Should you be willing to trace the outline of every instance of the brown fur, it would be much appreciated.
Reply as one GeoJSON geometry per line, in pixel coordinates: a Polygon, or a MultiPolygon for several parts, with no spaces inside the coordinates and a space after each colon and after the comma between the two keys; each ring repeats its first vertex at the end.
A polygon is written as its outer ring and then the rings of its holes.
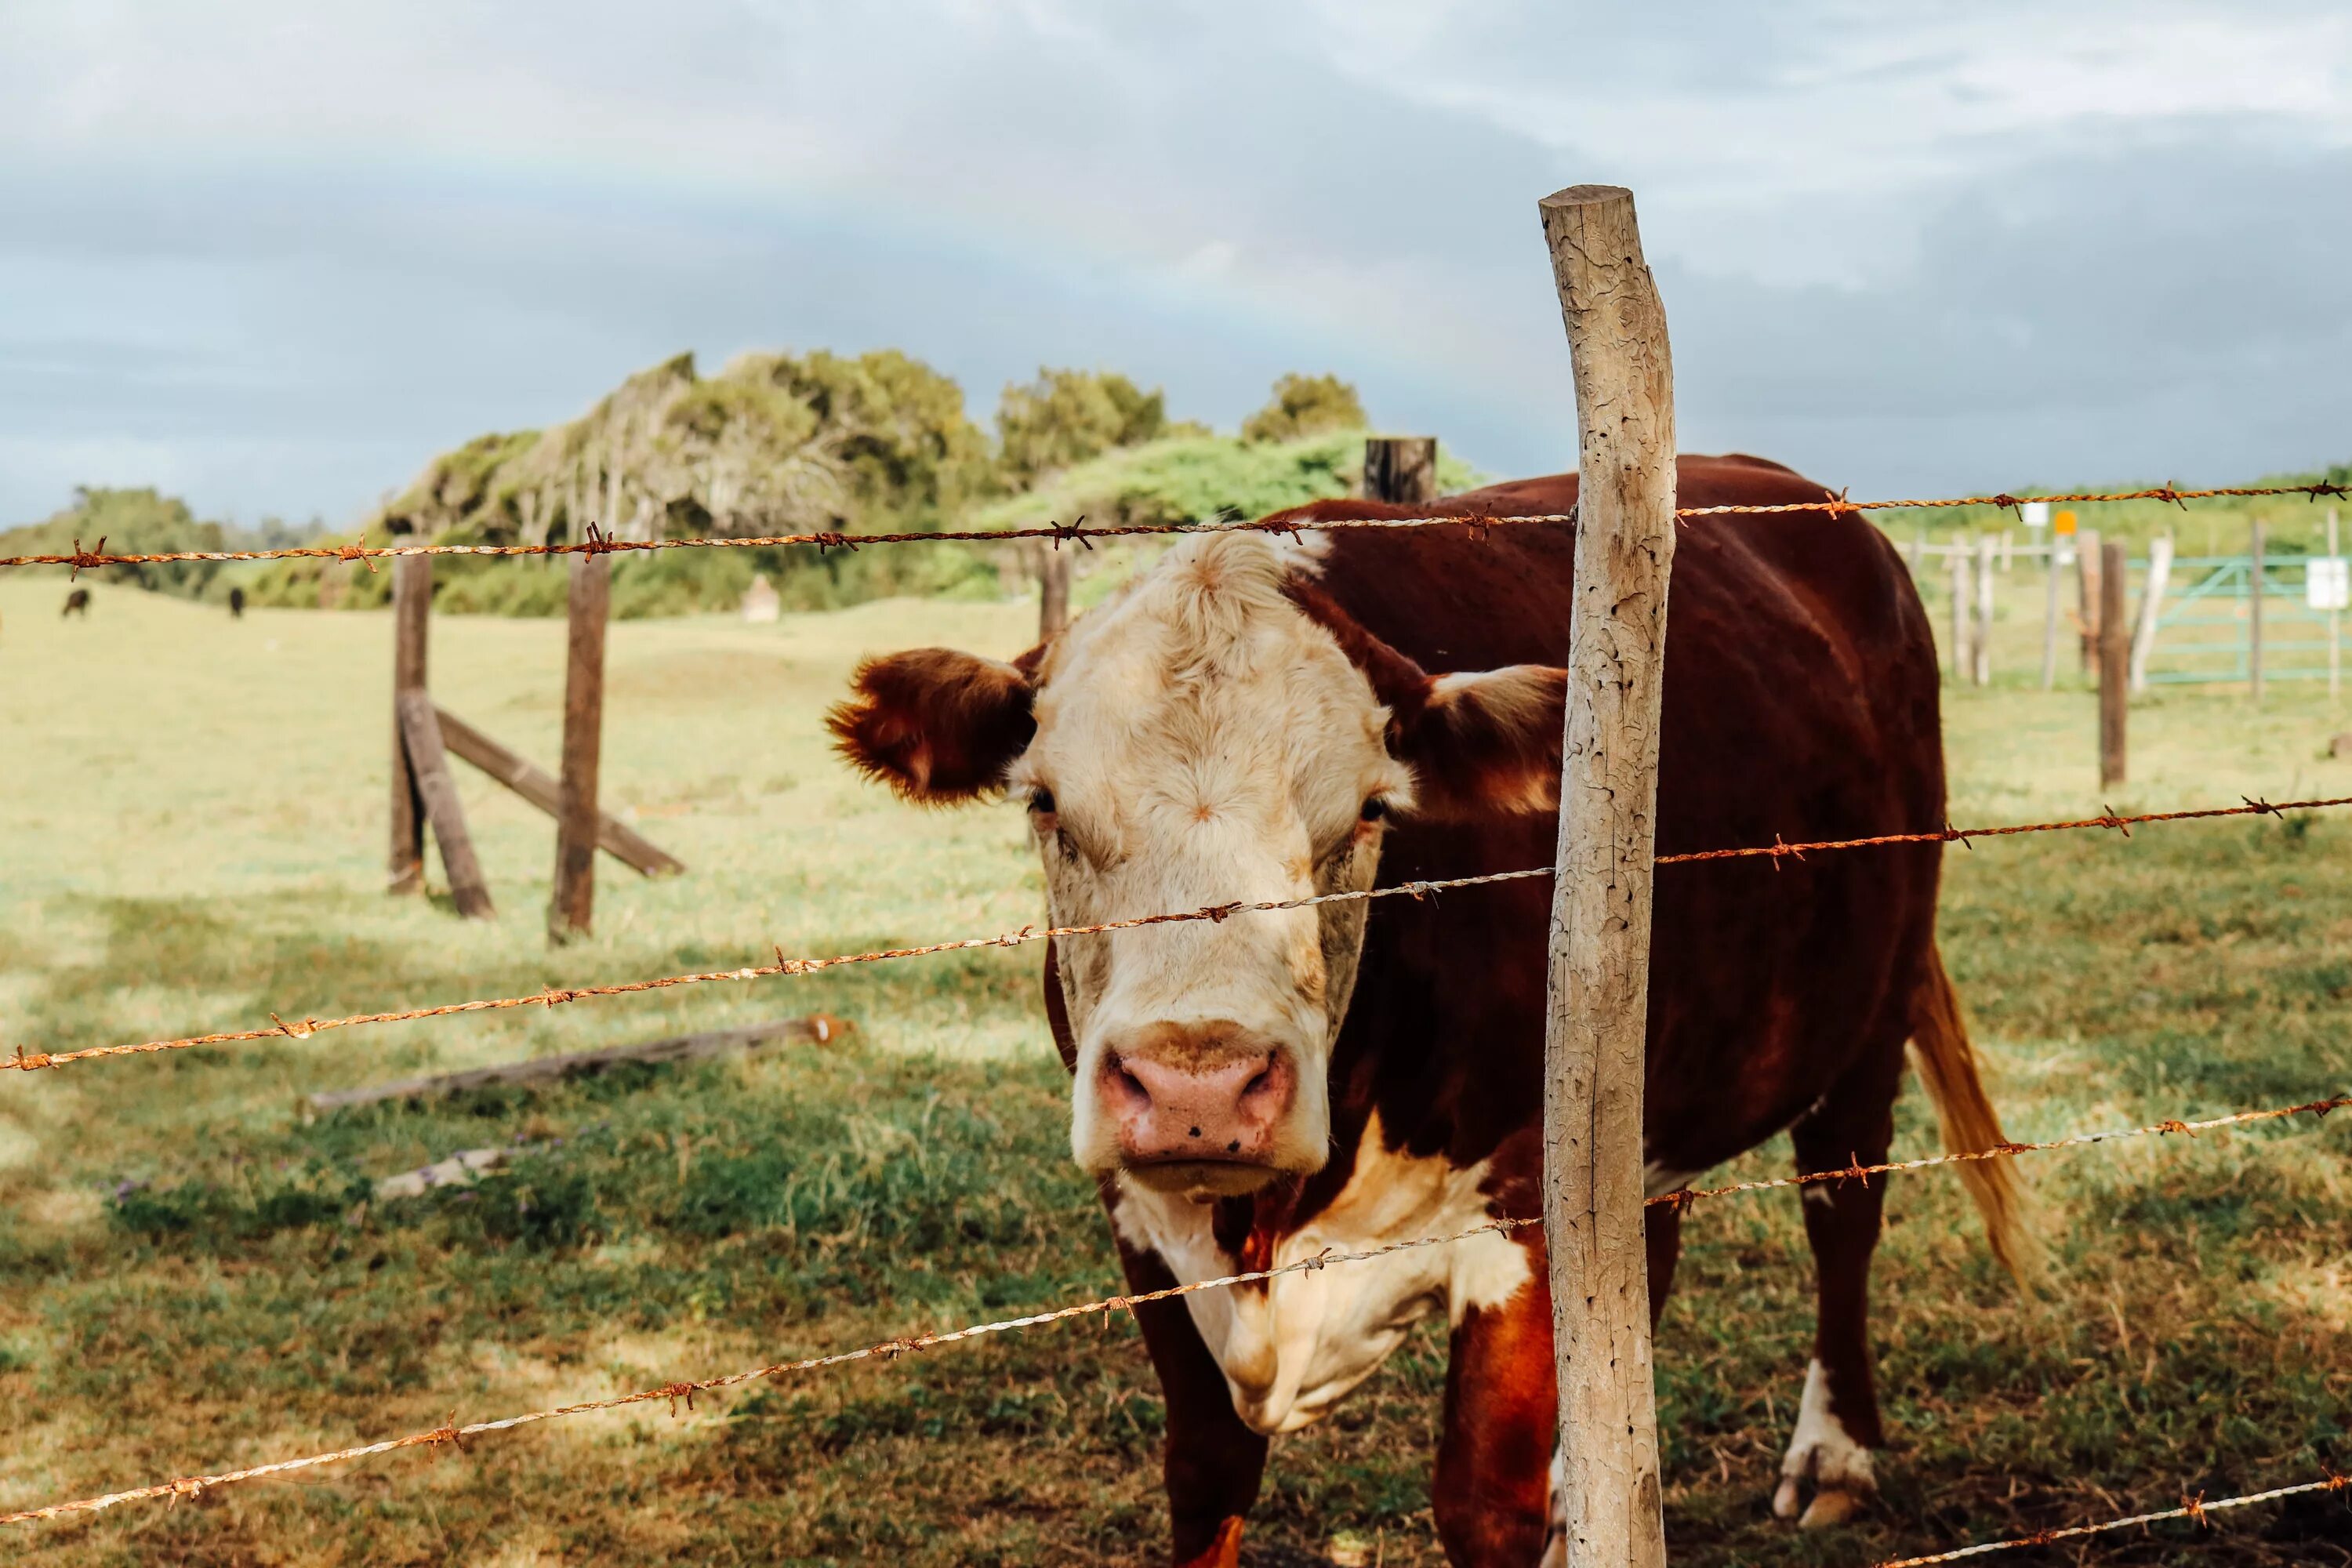
{"type": "Polygon", "coordinates": [[[922,805],[948,805],[968,801],[1001,785],[1005,769],[1024,750],[1034,730],[1030,679],[1018,667],[942,648],[924,648],[863,661],[853,678],[851,699],[831,710],[826,721],[842,754],[866,775],[887,784],[901,797],[922,805]]]}

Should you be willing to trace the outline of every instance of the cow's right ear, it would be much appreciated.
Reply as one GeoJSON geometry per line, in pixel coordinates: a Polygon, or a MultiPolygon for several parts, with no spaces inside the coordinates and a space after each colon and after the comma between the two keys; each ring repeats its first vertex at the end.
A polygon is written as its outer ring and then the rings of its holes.
{"type": "Polygon", "coordinates": [[[866,660],[853,676],[851,698],[832,710],[826,721],[841,753],[860,772],[888,785],[903,798],[925,805],[949,805],[971,800],[999,786],[1034,733],[1034,689],[1027,672],[1011,664],[943,648],[922,648],[866,660]]]}

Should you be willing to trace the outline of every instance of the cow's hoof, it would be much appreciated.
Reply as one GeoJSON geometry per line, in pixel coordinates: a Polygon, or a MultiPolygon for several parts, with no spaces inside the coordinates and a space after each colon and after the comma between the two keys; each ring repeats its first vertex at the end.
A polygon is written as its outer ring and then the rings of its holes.
{"type": "Polygon", "coordinates": [[[1773,1499],[1773,1513],[1781,1520],[1796,1520],[1806,1529],[1828,1528],[1843,1522],[1857,1514],[1875,1490],[1870,1450],[1854,1442],[1831,1407],[1826,1375],[1818,1360],[1810,1366],[1796,1427],[1781,1468],[1783,1473],[1773,1499]],[[1812,1482],[1815,1495],[1799,1518],[1803,1484],[1812,1482]]]}
{"type": "Polygon", "coordinates": [[[1862,1511],[1869,1500],[1868,1490],[1859,1488],[1833,1486],[1820,1487],[1799,1518],[1800,1482],[1796,1477],[1783,1478],[1775,1495],[1773,1507],[1776,1516],[1784,1520],[1797,1518],[1801,1530],[1826,1529],[1845,1522],[1862,1511]]]}

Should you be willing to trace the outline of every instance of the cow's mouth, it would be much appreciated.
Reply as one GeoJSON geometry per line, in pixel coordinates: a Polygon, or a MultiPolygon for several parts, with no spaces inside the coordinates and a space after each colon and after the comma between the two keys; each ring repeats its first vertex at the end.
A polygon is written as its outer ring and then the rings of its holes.
{"type": "Polygon", "coordinates": [[[1276,1180],[1283,1173],[1271,1164],[1255,1161],[1207,1159],[1168,1159],[1123,1162],[1121,1168],[1127,1178],[1150,1190],[1199,1202],[1254,1194],[1276,1180]]]}

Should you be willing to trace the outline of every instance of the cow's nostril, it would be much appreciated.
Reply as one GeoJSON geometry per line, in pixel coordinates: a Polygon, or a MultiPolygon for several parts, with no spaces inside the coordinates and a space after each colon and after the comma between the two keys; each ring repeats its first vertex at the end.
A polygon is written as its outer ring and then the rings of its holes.
{"type": "Polygon", "coordinates": [[[1238,1152],[1242,1147],[1239,1140],[1235,1139],[1227,1144],[1228,1152],[1238,1152]]]}
{"type": "Polygon", "coordinates": [[[1202,1136],[1202,1129],[1197,1125],[1190,1128],[1189,1131],[1189,1135],[1193,1138],[1198,1138],[1202,1136]]]}

